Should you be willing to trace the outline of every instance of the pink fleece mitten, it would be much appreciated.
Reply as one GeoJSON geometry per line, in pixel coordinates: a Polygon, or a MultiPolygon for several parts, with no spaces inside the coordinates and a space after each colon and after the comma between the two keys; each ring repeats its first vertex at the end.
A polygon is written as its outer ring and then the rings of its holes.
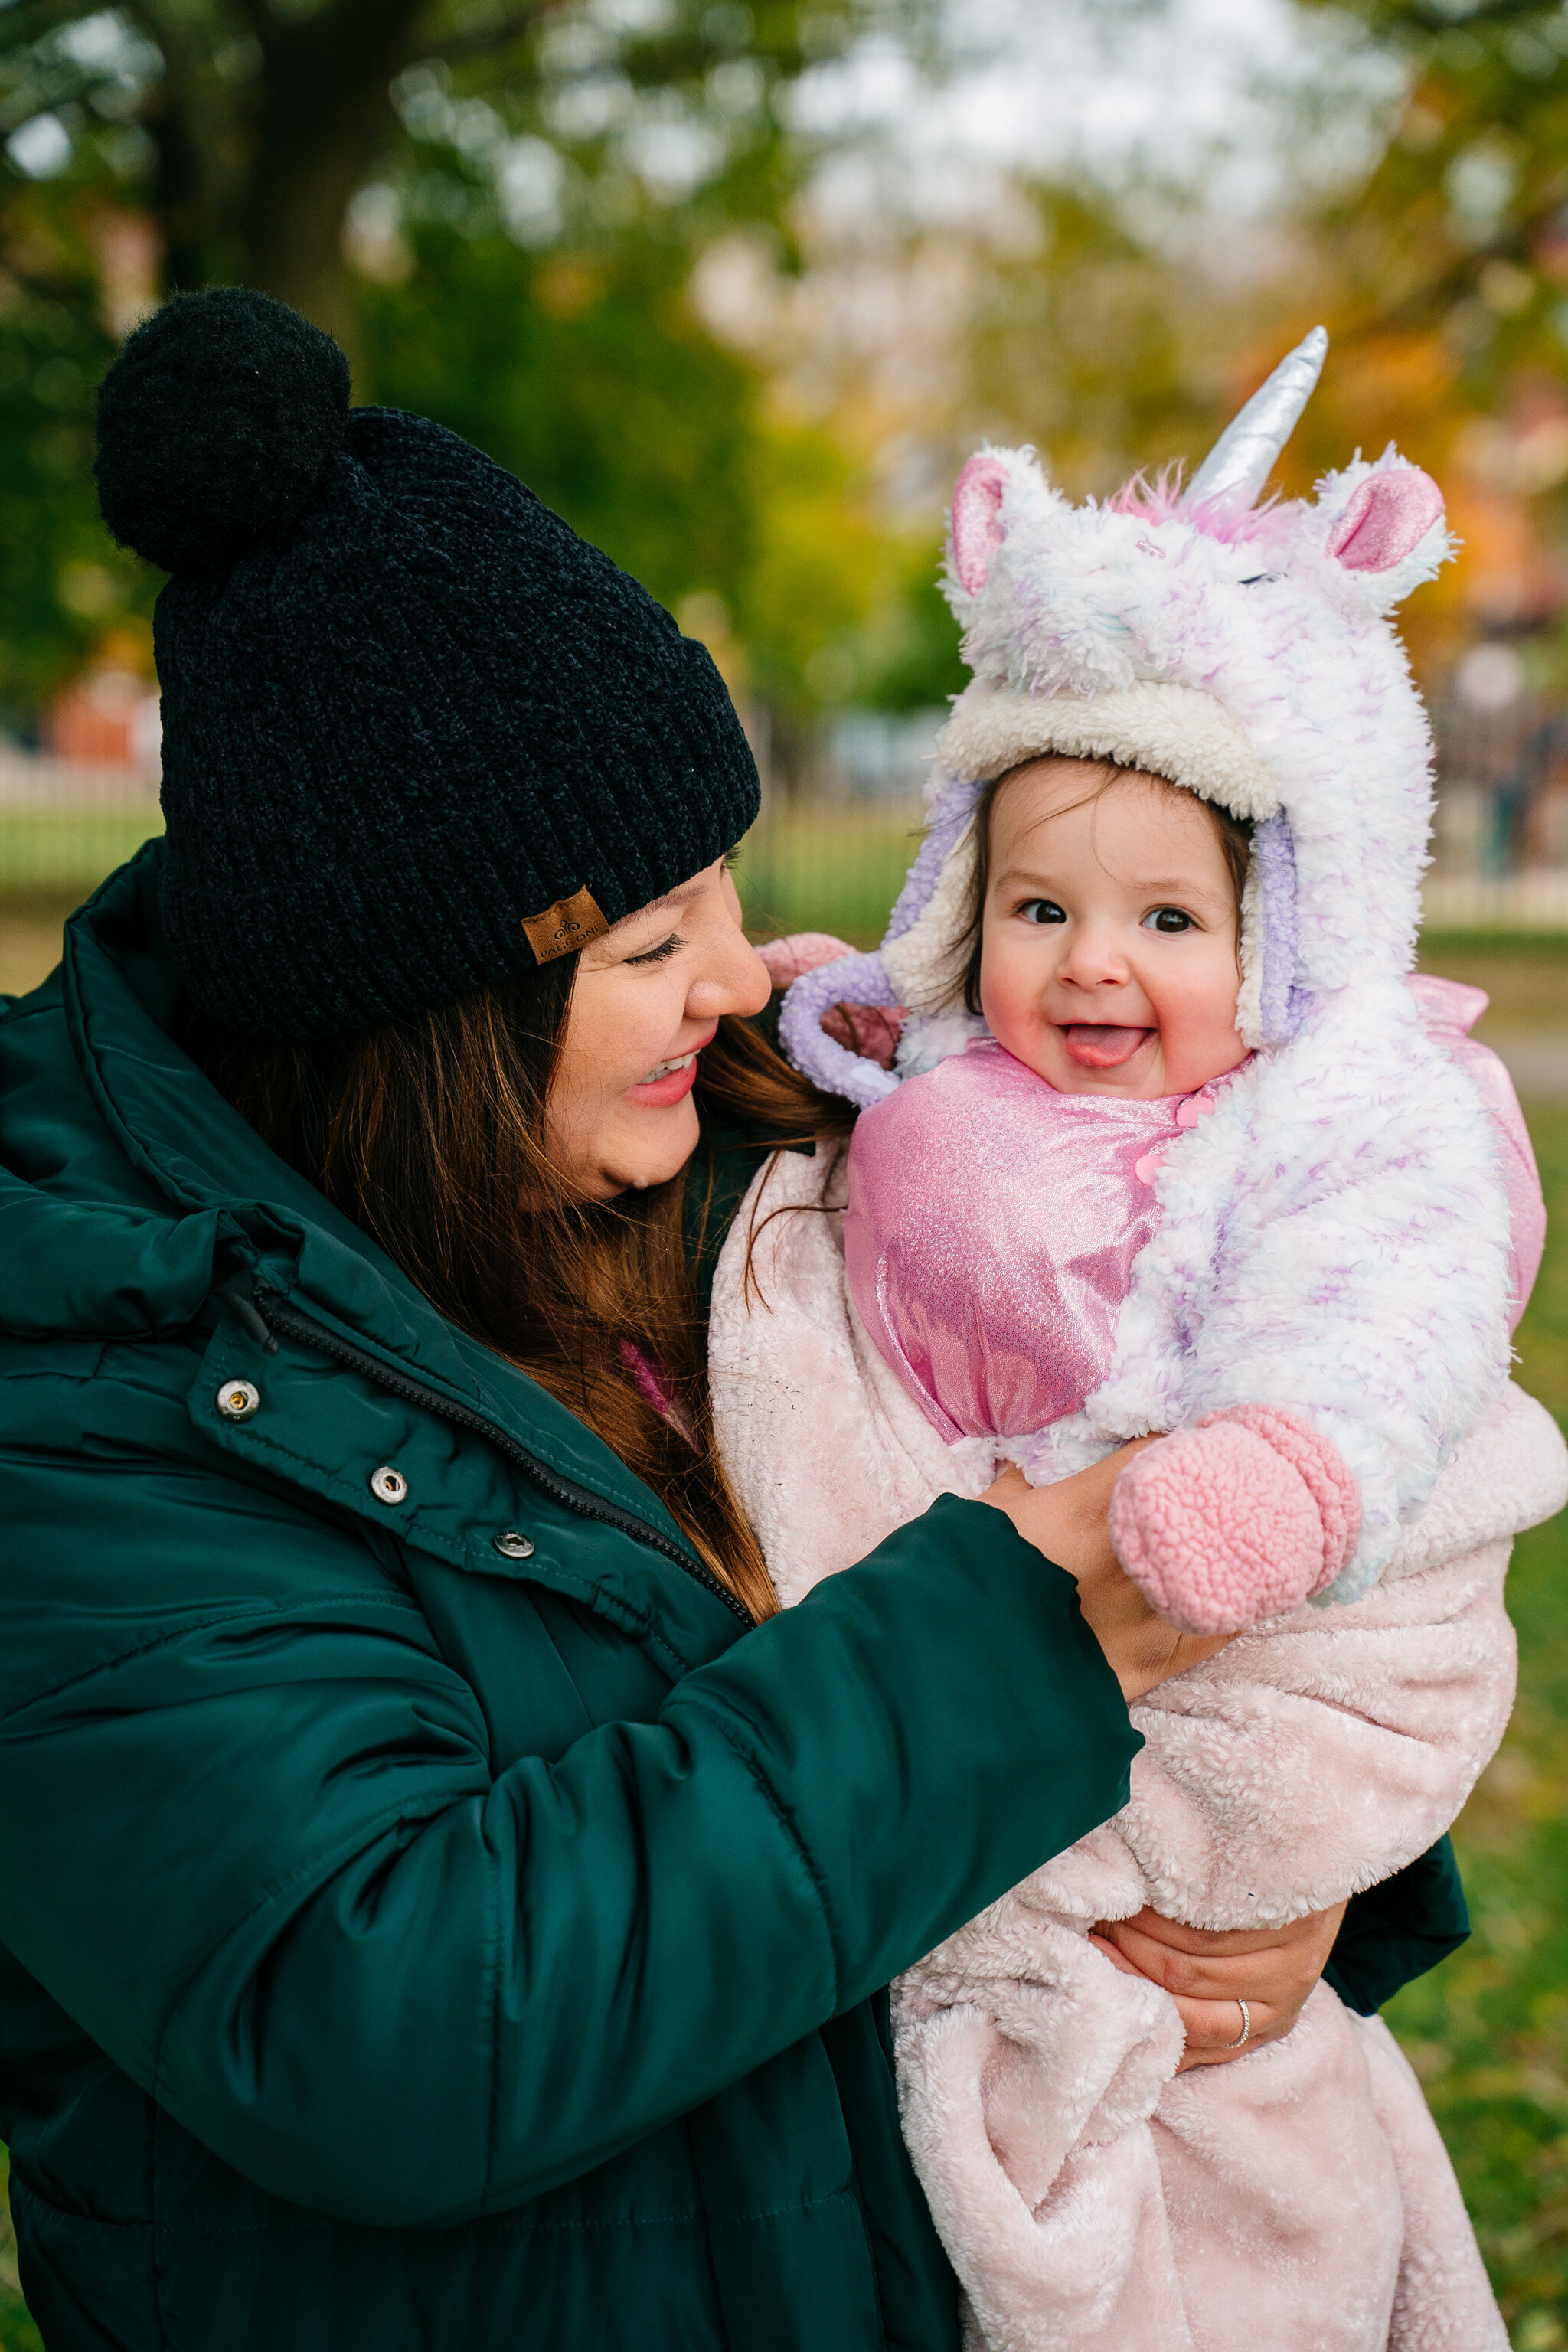
{"type": "Polygon", "coordinates": [[[1162,1616],[1184,1631],[1203,1634],[1232,1632],[1294,1608],[1332,1581],[1355,1551],[1362,1507],[1356,1482],[1333,1445],[1299,1414],[1284,1408],[1247,1405],[1215,1412],[1146,1449],[1121,1474],[1113,1492],[1109,1521],[1111,1542],[1121,1563],[1162,1616]]]}

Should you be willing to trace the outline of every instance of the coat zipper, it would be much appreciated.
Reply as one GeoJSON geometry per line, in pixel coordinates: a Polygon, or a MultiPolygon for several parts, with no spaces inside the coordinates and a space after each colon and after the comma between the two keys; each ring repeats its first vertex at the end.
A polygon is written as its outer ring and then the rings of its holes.
{"type": "Polygon", "coordinates": [[[721,1601],[749,1627],[752,1622],[749,1612],[716,1578],[658,1530],[561,1476],[490,1420],[450,1401],[410,1376],[392,1370],[296,1309],[271,1287],[252,1281],[248,1298],[244,1296],[246,1277],[219,1286],[219,1291],[249,1326],[253,1315],[276,1349],[275,1334],[281,1334],[331,1358],[390,1392],[485,1439],[516,1465],[546,1496],[586,1517],[612,1527],[655,1549],[721,1601]]]}

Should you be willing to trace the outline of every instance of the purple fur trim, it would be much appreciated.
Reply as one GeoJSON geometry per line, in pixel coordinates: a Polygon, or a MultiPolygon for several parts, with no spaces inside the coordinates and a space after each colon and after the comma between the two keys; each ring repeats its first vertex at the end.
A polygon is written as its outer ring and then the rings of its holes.
{"type": "Polygon", "coordinates": [[[884,945],[901,937],[912,928],[934,894],[943,866],[961,835],[984,787],[972,782],[947,785],[933,807],[929,828],[889,918],[884,945]]]}
{"type": "Polygon", "coordinates": [[[786,992],[779,1024],[780,1041],[795,1066],[819,1086],[867,1108],[896,1089],[898,1078],[871,1061],[850,1052],[823,1033],[820,1017],[833,1004],[841,1002],[892,1006],[900,1000],[876,953],[840,958],[798,977],[786,992]]]}
{"type": "Polygon", "coordinates": [[[1258,904],[1260,936],[1257,945],[1262,960],[1260,1017],[1263,1036],[1268,1044],[1285,1042],[1294,1034],[1300,1016],[1300,992],[1294,986],[1299,944],[1299,919],[1295,852],[1288,818],[1281,813],[1260,822],[1255,829],[1252,847],[1259,881],[1258,904]]]}

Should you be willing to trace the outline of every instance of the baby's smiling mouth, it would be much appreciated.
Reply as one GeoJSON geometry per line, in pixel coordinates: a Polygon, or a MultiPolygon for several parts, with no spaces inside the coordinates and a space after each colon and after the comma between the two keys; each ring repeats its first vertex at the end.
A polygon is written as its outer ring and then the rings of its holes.
{"type": "Polygon", "coordinates": [[[1058,1024],[1068,1058],[1080,1067],[1091,1070],[1107,1070],[1122,1066],[1147,1042],[1157,1034],[1153,1028],[1074,1023],[1058,1024]]]}

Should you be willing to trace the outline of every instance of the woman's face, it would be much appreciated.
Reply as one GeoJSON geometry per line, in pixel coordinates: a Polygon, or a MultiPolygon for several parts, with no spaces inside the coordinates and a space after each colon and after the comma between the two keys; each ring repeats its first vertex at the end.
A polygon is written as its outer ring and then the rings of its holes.
{"type": "Polygon", "coordinates": [[[547,1143],[552,1161],[574,1190],[597,1201],[668,1181],[687,1162],[698,1141],[698,1118],[691,1098],[699,1054],[712,1039],[721,1014],[752,1014],[766,1005],[772,986],[767,970],[742,934],[737,893],[722,860],[671,893],[626,917],[582,951],[563,1041],[547,1109],[547,1143]]]}

